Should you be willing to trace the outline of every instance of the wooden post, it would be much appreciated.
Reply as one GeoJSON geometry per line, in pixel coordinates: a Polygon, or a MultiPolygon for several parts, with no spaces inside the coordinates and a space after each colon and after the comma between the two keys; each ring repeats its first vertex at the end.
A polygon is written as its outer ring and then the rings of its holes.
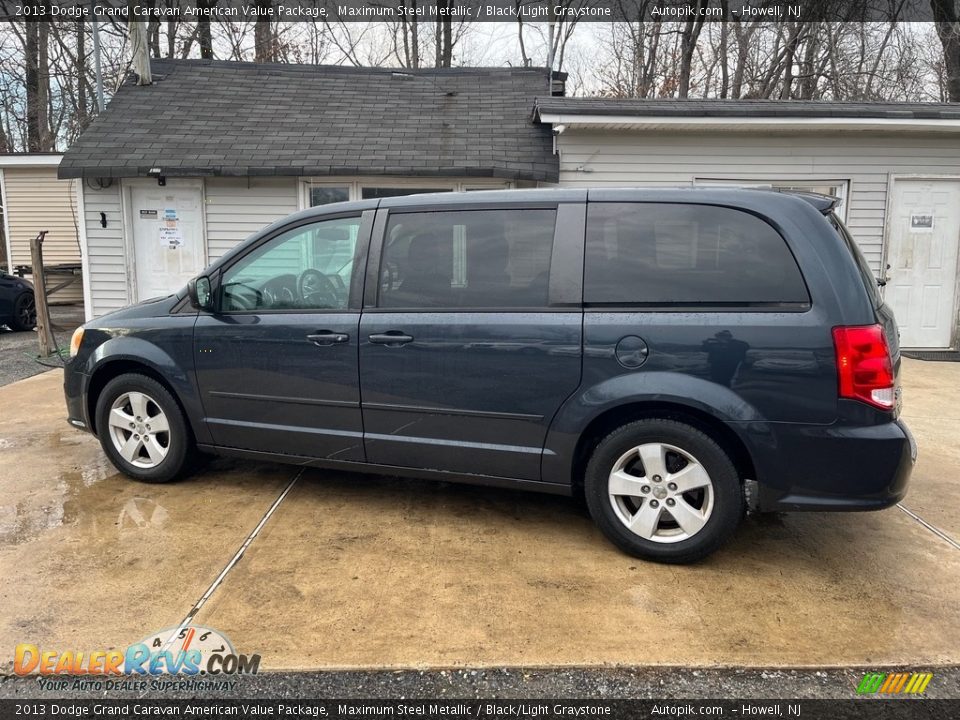
{"type": "Polygon", "coordinates": [[[37,237],[31,239],[31,263],[32,277],[35,290],[35,297],[37,321],[37,329],[41,357],[45,358],[53,354],[56,344],[52,332],[47,301],[46,287],[42,253],[42,244],[48,231],[40,231],[37,237]]]}

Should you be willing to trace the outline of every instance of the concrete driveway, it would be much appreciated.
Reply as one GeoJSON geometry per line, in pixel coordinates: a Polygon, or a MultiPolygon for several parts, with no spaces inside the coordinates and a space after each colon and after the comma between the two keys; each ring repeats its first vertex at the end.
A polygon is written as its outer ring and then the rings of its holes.
{"type": "Polygon", "coordinates": [[[12,647],[25,641],[53,649],[103,649],[126,646],[159,629],[175,626],[196,608],[196,622],[223,631],[241,652],[262,654],[262,669],[489,666],[685,665],[702,666],[930,665],[960,663],[960,626],[956,622],[960,586],[960,494],[960,364],[905,361],[905,414],[920,444],[920,458],[904,508],[866,514],[807,514],[749,517],[732,544],[693,568],[647,564],[623,555],[606,542],[574,500],[531,494],[218,460],[189,481],[160,487],[132,482],[114,472],[93,438],[66,426],[58,370],[0,388],[0,649],[0,672],[12,670],[12,647]],[[274,511],[221,583],[215,581],[272,507],[274,511]]]}

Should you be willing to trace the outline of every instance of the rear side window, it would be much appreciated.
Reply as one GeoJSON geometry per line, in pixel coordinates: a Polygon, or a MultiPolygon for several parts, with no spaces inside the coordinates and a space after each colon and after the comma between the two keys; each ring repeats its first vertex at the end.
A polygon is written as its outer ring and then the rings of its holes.
{"type": "Polygon", "coordinates": [[[424,309],[475,308],[532,308],[546,306],[556,211],[551,209],[431,212],[391,214],[387,228],[381,267],[378,307],[386,308],[424,309]]]}
{"type": "Polygon", "coordinates": [[[873,274],[865,257],[844,224],[835,214],[831,213],[828,219],[834,229],[838,234],[855,260],[864,286],[874,306],[879,307],[883,301],[880,295],[877,279],[873,274]]]}
{"type": "Polygon", "coordinates": [[[654,203],[595,203],[589,205],[588,212],[584,283],[584,301],[589,304],[639,304],[655,306],[765,306],[808,307],[809,296],[799,268],[785,241],[773,227],[753,215],[734,209],[702,205],[654,203]]]}

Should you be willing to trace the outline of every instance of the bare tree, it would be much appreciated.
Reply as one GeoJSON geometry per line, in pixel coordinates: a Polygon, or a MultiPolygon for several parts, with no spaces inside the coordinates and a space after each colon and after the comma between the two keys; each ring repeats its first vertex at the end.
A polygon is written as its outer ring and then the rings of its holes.
{"type": "Polygon", "coordinates": [[[938,36],[943,48],[943,59],[946,76],[947,95],[951,102],[960,102],[960,20],[956,0],[930,0],[938,36]]]}
{"type": "Polygon", "coordinates": [[[276,56],[272,24],[270,18],[269,11],[272,5],[272,0],[256,0],[256,7],[258,14],[255,23],[255,62],[262,63],[276,61],[276,56]]]}
{"type": "Polygon", "coordinates": [[[49,24],[45,22],[26,22],[25,27],[25,38],[24,49],[27,134],[27,149],[31,152],[42,152],[52,149],[49,124],[49,24]]]}
{"type": "Polygon", "coordinates": [[[679,67],[678,94],[680,98],[687,98],[689,94],[692,64],[700,33],[702,29],[704,20],[702,14],[707,4],[707,0],[696,0],[694,6],[697,12],[694,20],[685,21],[681,35],[681,54],[679,67]]]}

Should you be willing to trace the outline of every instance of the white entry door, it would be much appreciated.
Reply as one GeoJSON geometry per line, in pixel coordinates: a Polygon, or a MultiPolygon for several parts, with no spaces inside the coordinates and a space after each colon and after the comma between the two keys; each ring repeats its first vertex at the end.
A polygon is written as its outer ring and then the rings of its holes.
{"type": "Polygon", "coordinates": [[[958,246],[960,242],[960,181],[940,179],[897,179],[893,186],[892,223],[889,230],[888,281],[885,291],[885,300],[893,307],[900,332],[900,345],[906,348],[946,348],[950,346],[957,313],[955,305],[958,276],[958,246]]]}
{"type": "Polygon", "coordinates": [[[199,181],[168,179],[165,186],[159,186],[156,180],[147,180],[131,185],[130,196],[133,236],[135,275],[134,297],[137,301],[169,294],[178,290],[203,269],[205,262],[202,209],[202,187],[199,181]]]}

